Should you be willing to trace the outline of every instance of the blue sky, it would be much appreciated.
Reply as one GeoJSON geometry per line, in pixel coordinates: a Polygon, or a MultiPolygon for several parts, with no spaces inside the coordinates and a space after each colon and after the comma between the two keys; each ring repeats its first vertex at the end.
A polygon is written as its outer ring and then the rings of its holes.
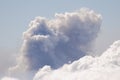
{"type": "Polygon", "coordinates": [[[13,52],[15,53],[20,48],[22,41],[22,32],[23,32],[27,29],[29,22],[35,18],[37,16],[43,16],[49,18],[53,18],[55,13],[64,13],[64,12],[77,10],[83,7],[86,7],[92,9],[97,12],[101,14],[103,17],[103,21],[101,29],[102,29],[99,35],[96,43],[96,47],[98,52],[101,52],[106,48],[114,41],[120,39],[120,21],[120,15],[119,17],[120,11],[120,4],[119,6],[120,1],[118,0],[80,0],[74,0],[69,1],[61,0],[51,0],[53,1],[45,0],[0,0],[0,37],[0,53],[11,52],[11,53],[13,52]]]}

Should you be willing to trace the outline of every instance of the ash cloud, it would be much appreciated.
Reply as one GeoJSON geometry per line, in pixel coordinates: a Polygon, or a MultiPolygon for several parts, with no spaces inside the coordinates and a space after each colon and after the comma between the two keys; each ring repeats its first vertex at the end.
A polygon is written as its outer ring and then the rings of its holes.
{"type": "Polygon", "coordinates": [[[100,29],[101,21],[101,15],[96,13],[92,10],[85,8],[83,8],[79,10],[74,12],[67,12],[63,14],[55,14],[55,18],[50,20],[43,17],[36,17],[35,20],[31,21],[31,22],[29,25],[29,26],[28,30],[23,33],[23,39],[22,52],[19,57],[17,66],[13,68],[15,69],[22,70],[22,69],[29,70],[38,70],[38,69],[43,67],[43,66],[47,65],[51,66],[51,68],[55,69],[60,67],[66,63],[75,61],[84,56],[90,51],[92,46],[91,45],[94,40],[97,36],[98,33],[100,29]]]}

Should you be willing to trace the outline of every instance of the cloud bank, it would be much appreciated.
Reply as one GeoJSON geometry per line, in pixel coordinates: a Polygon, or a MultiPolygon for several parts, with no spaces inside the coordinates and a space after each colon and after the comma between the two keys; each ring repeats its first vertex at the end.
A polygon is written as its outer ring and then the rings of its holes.
{"type": "Polygon", "coordinates": [[[45,66],[41,69],[38,71],[33,80],[49,80],[47,79],[52,80],[119,80],[120,78],[120,40],[115,42],[114,43],[114,44],[106,51],[99,57],[86,56],[78,60],[77,60],[70,64],[66,64],[62,67],[58,69],[54,70],[49,67],[51,66],[45,66]]]}
{"type": "MultiPolygon", "coordinates": [[[[109,49],[108,49],[100,56],[99,57],[85,56],[71,63],[67,64],[65,64],[61,67],[57,69],[52,69],[51,66],[44,66],[44,67],[39,69],[37,73],[35,75],[33,79],[34,80],[119,80],[120,78],[120,40],[119,40],[117,41],[116,41],[111,45],[109,49]]],[[[7,77],[6,79],[6,77],[1,80],[18,80],[16,79],[15,79],[7,77]]],[[[29,80],[31,79],[27,79],[25,80],[29,80]]],[[[22,80],[24,79],[19,79],[22,80]]]]}
{"type": "Polygon", "coordinates": [[[38,69],[43,67],[43,66],[47,65],[51,66],[51,68],[55,69],[60,67],[66,63],[72,62],[84,56],[92,49],[89,48],[93,47],[91,45],[93,41],[97,36],[98,31],[99,33],[101,22],[101,15],[96,13],[92,10],[90,10],[86,8],[83,8],[79,10],[74,12],[67,12],[63,14],[55,14],[55,18],[50,20],[43,17],[36,17],[29,25],[29,29],[23,33],[23,39],[22,52],[18,60],[18,64],[15,68],[19,70],[23,69],[28,70],[38,70],[38,69]]]}
{"type": "Polygon", "coordinates": [[[9,77],[5,77],[0,80],[17,80],[19,79],[9,77]]]}

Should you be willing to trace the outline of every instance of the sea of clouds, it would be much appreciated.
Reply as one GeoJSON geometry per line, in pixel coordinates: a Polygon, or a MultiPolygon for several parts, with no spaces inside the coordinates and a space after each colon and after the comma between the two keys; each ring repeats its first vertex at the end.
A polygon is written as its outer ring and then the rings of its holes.
{"type": "Polygon", "coordinates": [[[50,66],[45,66],[37,72],[33,80],[119,80],[120,78],[120,40],[115,42],[114,41],[113,45],[109,46],[111,47],[106,51],[99,57],[85,56],[81,58],[78,60],[77,60],[70,64],[66,64],[60,68],[55,70],[51,69],[50,66]]]}
{"type": "Polygon", "coordinates": [[[17,65],[9,68],[8,73],[9,75],[2,78],[1,80],[119,80],[120,78],[120,42],[119,40],[115,42],[111,45],[109,49],[102,53],[102,55],[98,56],[93,56],[88,53],[91,53],[93,49],[93,44],[100,30],[102,19],[101,15],[87,8],[80,8],[82,9],[72,12],[68,12],[60,14],[55,14],[55,18],[53,19],[47,19],[43,17],[37,17],[29,24],[29,28],[23,34],[23,43],[21,49],[21,54],[18,56],[17,61],[17,65]]]}

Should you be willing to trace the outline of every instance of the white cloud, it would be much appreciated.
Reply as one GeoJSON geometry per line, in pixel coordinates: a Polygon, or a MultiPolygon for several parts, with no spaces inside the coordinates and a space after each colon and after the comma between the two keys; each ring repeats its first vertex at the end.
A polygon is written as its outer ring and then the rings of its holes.
{"type": "Polygon", "coordinates": [[[8,77],[4,77],[0,80],[17,80],[19,79],[8,77]]]}
{"type": "MultiPolygon", "coordinates": [[[[87,56],[87,55],[81,58],[80,59],[68,64],[65,64],[61,67],[57,69],[53,69],[49,66],[44,66],[44,67],[39,69],[37,73],[35,75],[33,79],[34,80],[119,80],[120,78],[120,40],[116,41],[110,46],[110,48],[105,51],[101,56],[97,57],[87,56]]],[[[0,80],[18,80],[18,79],[9,77],[4,77],[0,80]]],[[[25,79],[20,79],[21,80],[32,80],[32,78],[27,79],[23,78],[25,79]]],[[[23,75],[25,74],[21,75],[21,76],[25,76],[23,75]]]]}
{"type": "Polygon", "coordinates": [[[48,65],[55,69],[60,67],[66,63],[71,62],[80,58],[84,56],[92,49],[89,48],[93,47],[91,45],[92,41],[96,38],[98,31],[99,33],[101,22],[101,15],[94,12],[94,11],[84,8],[83,8],[79,10],[71,13],[67,12],[63,14],[56,14],[54,19],[49,20],[45,18],[41,17],[36,17],[29,25],[29,29],[23,33],[23,39],[22,52],[19,58],[18,63],[18,64],[14,69],[21,71],[22,69],[29,70],[38,70],[41,66],[41,68],[46,65],[48,65]]]}
{"type": "Polygon", "coordinates": [[[120,40],[118,41],[117,41],[106,51],[99,57],[86,56],[78,60],[77,60],[70,64],[66,64],[62,67],[58,69],[54,70],[51,69],[50,66],[45,66],[41,69],[38,71],[33,80],[119,80],[120,78],[120,40]]]}

